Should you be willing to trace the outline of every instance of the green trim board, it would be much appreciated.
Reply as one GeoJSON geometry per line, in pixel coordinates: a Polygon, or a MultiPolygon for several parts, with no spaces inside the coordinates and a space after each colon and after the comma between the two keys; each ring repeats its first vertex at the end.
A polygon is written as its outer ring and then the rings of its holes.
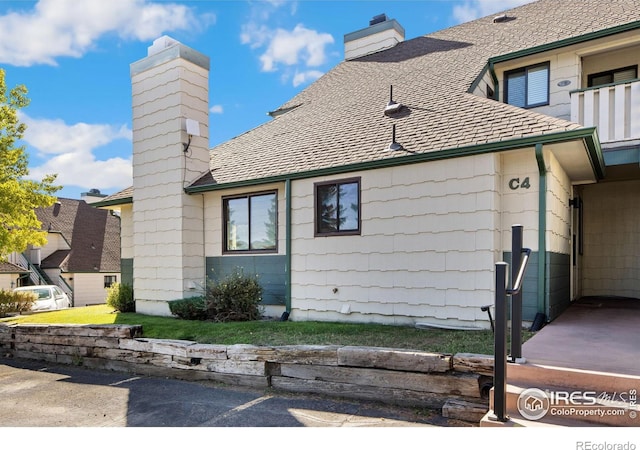
{"type": "Polygon", "coordinates": [[[635,30],[640,29],[640,21],[635,21],[614,27],[597,31],[537,46],[493,57],[489,59],[489,63],[500,63],[545,52],[559,49],[573,45],[616,35],[622,33],[635,30]]]}
{"type": "Polygon", "coordinates": [[[604,162],[597,132],[595,127],[571,130],[483,144],[453,148],[423,153],[419,153],[334,167],[329,167],[300,172],[282,174],[256,179],[250,179],[218,184],[214,183],[184,188],[188,194],[242,187],[246,187],[289,180],[295,180],[369,170],[399,166],[416,163],[442,160],[468,156],[472,156],[533,147],[537,145],[567,142],[581,139],[585,141],[589,158],[594,172],[599,179],[604,178],[604,162]]]}
{"type": "Polygon", "coordinates": [[[263,294],[262,305],[286,305],[287,288],[286,255],[227,255],[217,257],[206,257],[206,270],[207,278],[213,281],[219,281],[232,273],[236,268],[240,268],[245,274],[254,274],[258,275],[258,280],[263,288],[263,294]]]}
{"type": "Polygon", "coordinates": [[[538,264],[538,302],[537,307],[538,311],[547,314],[546,307],[546,296],[544,295],[546,282],[546,272],[545,268],[546,256],[546,196],[547,192],[546,165],[544,159],[543,148],[542,144],[536,144],[535,153],[539,171],[539,181],[538,230],[538,250],[543,253],[542,264],[538,264]]]}
{"type": "Polygon", "coordinates": [[[103,207],[120,205],[133,203],[133,197],[124,197],[122,198],[121,198],[110,200],[95,202],[91,204],[91,206],[96,207],[103,207]]]}

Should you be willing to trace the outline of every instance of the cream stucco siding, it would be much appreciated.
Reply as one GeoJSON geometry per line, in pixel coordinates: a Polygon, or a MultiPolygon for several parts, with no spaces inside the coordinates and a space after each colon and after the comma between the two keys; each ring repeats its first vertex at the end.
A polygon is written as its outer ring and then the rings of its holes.
{"type": "Polygon", "coordinates": [[[523,245],[533,251],[538,251],[539,205],[539,173],[534,149],[527,149],[502,153],[500,157],[502,166],[502,181],[501,185],[502,201],[501,228],[503,230],[501,250],[511,251],[511,226],[518,224],[523,226],[523,245]]]}
{"type": "Polygon", "coordinates": [[[120,273],[73,273],[66,276],[73,278],[74,307],[100,304],[104,304],[106,300],[107,291],[104,287],[104,276],[117,276],[117,281],[120,281],[120,273]]]}
{"type": "Polygon", "coordinates": [[[18,274],[14,274],[0,273],[0,289],[3,289],[8,291],[17,286],[17,284],[18,274]]]}
{"type": "Polygon", "coordinates": [[[496,73],[499,80],[499,88],[500,101],[504,101],[505,72],[516,69],[541,63],[548,62],[550,67],[549,86],[549,104],[532,109],[537,112],[566,120],[571,120],[571,91],[587,87],[588,75],[629,66],[640,65],[640,47],[637,42],[638,38],[631,33],[622,33],[617,35],[596,41],[579,44],[551,52],[547,52],[499,64],[496,68],[496,73]]]}
{"type": "Polygon", "coordinates": [[[201,196],[188,196],[182,190],[207,169],[209,161],[208,142],[208,58],[206,68],[180,57],[184,54],[193,56],[198,54],[179,45],[152,55],[132,65],[133,119],[133,249],[134,291],[139,312],[163,315],[171,315],[166,301],[191,296],[190,286],[204,278],[204,255],[201,241],[203,230],[203,206],[201,196]],[[200,136],[193,136],[187,152],[184,146],[189,139],[185,131],[185,119],[196,120],[200,126],[200,136]]]}
{"type": "Polygon", "coordinates": [[[292,320],[333,320],[403,324],[445,321],[462,324],[487,318],[479,307],[493,302],[493,266],[499,255],[496,249],[500,228],[499,159],[494,155],[478,156],[298,181],[292,184],[292,320]],[[361,236],[314,237],[314,182],[361,176],[361,236]]]}
{"type": "Polygon", "coordinates": [[[545,161],[547,164],[547,207],[546,211],[547,217],[547,227],[546,249],[552,252],[564,254],[571,254],[571,209],[569,202],[572,197],[572,188],[571,181],[553,153],[545,152],[545,161]]]}
{"type": "MultiPolygon", "coordinates": [[[[205,212],[205,232],[204,230],[205,254],[209,257],[223,256],[223,229],[224,231],[223,222],[224,218],[223,213],[223,197],[241,196],[256,193],[271,191],[277,191],[278,214],[277,219],[278,226],[277,231],[277,254],[284,255],[286,247],[285,239],[286,237],[286,210],[285,206],[286,202],[284,182],[269,184],[210,192],[203,194],[206,207],[205,212]]],[[[242,254],[242,252],[234,254],[242,254]]]]}
{"type": "Polygon", "coordinates": [[[125,204],[120,207],[121,226],[120,230],[121,246],[121,259],[129,258],[133,258],[134,253],[133,248],[133,243],[134,239],[133,234],[133,211],[132,204],[125,204]]]}
{"type": "Polygon", "coordinates": [[[584,254],[582,260],[582,294],[586,296],[619,296],[640,298],[640,228],[637,213],[640,209],[640,180],[606,183],[581,187],[584,205],[584,254]]]}

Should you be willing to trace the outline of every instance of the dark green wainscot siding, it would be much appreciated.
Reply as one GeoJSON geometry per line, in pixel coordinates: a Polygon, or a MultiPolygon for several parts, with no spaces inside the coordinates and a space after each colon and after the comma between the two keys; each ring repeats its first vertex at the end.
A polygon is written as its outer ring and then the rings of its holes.
{"type": "Polygon", "coordinates": [[[129,258],[125,259],[121,259],[121,271],[120,282],[123,284],[127,284],[133,287],[133,258],[129,258]]]}
{"type": "Polygon", "coordinates": [[[554,320],[569,306],[571,299],[571,280],[570,269],[571,259],[571,255],[547,252],[546,276],[547,284],[547,295],[549,308],[548,312],[549,320],[554,320]]]}
{"type": "Polygon", "coordinates": [[[285,271],[286,263],[286,256],[282,255],[249,255],[235,256],[210,257],[206,257],[206,269],[207,277],[214,282],[224,278],[231,273],[237,268],[241,268],[245,274],[258,274],[260,284],[263,288],[263,297],[262,304],[267,305],[285,305],[286,289],[286,275],[285,271]]]}
{"type": "MultiPolygon", "coordinates": [[[[570,302],[570,255],[550,252],[546,253],[546,272],[545,295],[547,300],[548,310],[543,312],[547,315],[547,319],[551,321],[558,317],[568,306],[570,302]]],[[[538,272],[539,256],[538,252],[532,252],[530,257],[525,275],[523,286],[523,320],[528,321],[533,321],[538,311],[538,272]]],[[[509,268],[511,268],[511,252],[505,252],[503,256],[505,262],[509,263],[509,268]]]]}

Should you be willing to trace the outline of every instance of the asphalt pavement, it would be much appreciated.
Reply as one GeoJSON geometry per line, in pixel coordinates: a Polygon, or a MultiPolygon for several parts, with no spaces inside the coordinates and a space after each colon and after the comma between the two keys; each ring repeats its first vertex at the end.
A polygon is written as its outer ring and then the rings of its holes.
{"type": "Polygon", "coordinates": [[[451,421],[440,416],[437,412],[395,407],[369,402],[345,401],[312,395],[296,395],[267,390],[255,390],[225,386],[209,382],[194,382],[171,379],[149,377],[117,372],[91,370],[80,367],[60,365],[40,361],[0,358],[0,426],[5,427],[432,427],[469,426],[463,422],[451,421]]]}

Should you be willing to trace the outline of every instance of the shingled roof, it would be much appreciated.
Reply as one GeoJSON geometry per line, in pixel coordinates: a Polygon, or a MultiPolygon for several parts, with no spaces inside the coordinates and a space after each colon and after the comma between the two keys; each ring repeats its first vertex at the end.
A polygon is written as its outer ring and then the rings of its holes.
{"type": "MultiPolygon", "coordinates": [[[[219,186],[266,181],[295,174],[332,170],[340,171],[367,162],[383,163],[398,157],[410,162],[418,155],[459,149],[458,155],[473,151],[474,147],[582,129],[580,125],[470,94],[471,88],[487,68],[490,59],[559,43],[567,45],[580,36],[595,37],[600,32],[640,21],[640,0],[541,0],[504,12],[508,20],[494,21],[497,14],[405,41],[390,49],[356,59],[342,62],[276,110],[274,119],[211,149],[210,170],[190,186],[187,191],[209,190],[219,186]],[[393,86],[394,100],[406,106],[393,118],[384,116],[383,110],[389,99],[389,86],[393,86]],[[393,152],[386,151],[396,124],[396,139],[406,150],[393,152]]],[[[100,205],[132,202],[131,187],[104,200],[100,205]]]]}
{"type": "Polygon", "coordinates": [[[60,268],[66,272],[120,272],[120,227],[119,218],[113,215],[108,210],[96,209],[82,200],[59,198],[57,203],[50,207],[36,209],[36,214],[44,229],[52,233],[60,233],[69,244],[71,250],[60,250],[53,253],[43,260],[41,264],[42,268],[60,268]]]}
{"type": "Polygon", "coordinates": [[[467,93],[483,72],[490,58],[573,38],[640,20],[640,2],[636,0],[541,0],[506,12],[507,20],[494,23],[494,15],[403,42],[390,49],[349,61],[344,61],[278,109],[284,112],[273,120],[212,149],[210,171],[192,185],[191,189],[274,177],[451,149],[463,149],[484,144],[580,129],[580,125],[467,93]],[[407,107],[394,118],[384,116],[383,110],[389,99],[389,86],[393,86],[394,100],[407,107]],[[396,139],[407,151],[385,151],[392,139],[392,124],[396,124],[396,139]]]}
{"type": "Polygon", "coordinates": [[[17,274],[28,273],[28,270],[14,264],[7,262],[0,261],[0,273],[11,274],[17,274]]]}

